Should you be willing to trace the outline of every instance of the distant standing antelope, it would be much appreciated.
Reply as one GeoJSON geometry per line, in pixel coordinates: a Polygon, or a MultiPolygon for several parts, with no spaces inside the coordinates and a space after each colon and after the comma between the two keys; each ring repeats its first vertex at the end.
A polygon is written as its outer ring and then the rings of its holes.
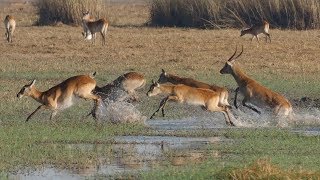
{"type": "Polygon", "coordinates": [[[57,114],[58,110],[62,110],[67,108],[73,105],[75,97],[76,98],[91,99],[95,101],[96,105],[99,100],[101,100],[99,96],[92,94],[92,90],[96,87],[96,82],[93,78],[95,74],[94,72],[92,75],[80,75],[69,78],[61,83],[53,87],[46,91],[42,92],[36,89],[34,85],[36,81],[34,79],[30,84],[24,85],[17,95],[18,98],[25,96],[31,97],[37,101],[42,104],[33,112],[27,117],[26,121],[28,121],[38,110],[43,109],[49,109],[53,111],[50,118],[51,119],[57,114]]]}
{"type": "Polygon", "coordinates": [[[262,113],[254,107],[246,103],[249,102],[258,106],[266,105],[274,109],[274,112],[278,117],[279,115],[286,116],[292,115],[293,111],[290,102],[286,98],[279,94],[265,87],[245,74],[235,63],[236,59],[242,55],[243,49],[242,45],[242,51],[238,56],[234,58],[237,52],[237,48],[232,56],[228,60],[220,71],[221,74],[231,74],[237,82],[238,86],[236,90],[235,98],[234,103],[235,107],[238,108],[236,103],[238,91],[239,92],[244,95],[244,99],[242,101],[243,106],[247,107],[260,114],[262,113]]]}
{"type": "Polygon", "coordinates": [[[242,30],[241,29],[241,33],[240,37],[246,34],[250,34],[253,35],[252,40],[251,38],[251,42],[255,36],[258,42],[259,42],[259,38],[258,35],[260,34],[264,34],[266,37],[265,36],[266,40],[267,43],[268,37],[271,44],[271,38],[269,32],[269,23],[267,21],[263,21],[263,24],[261,25],[255,25],[249,28],[242,30]]]}
{"type": "Polygon", "coordinates": [[[6,31],[5,35],[7,39],[8,42],[12,42],[13,33],[14,33],[16,25],[16,22],[13,16],[9,15],[7,15],[4,20],[4,23],[6,31]]]}
{"type": "Polygon", "coordinates": [[[90,16],[89,12],[85,12],[87,13],[84,13],[82,19],[83,25],[85,32],[83,33],[85,36],[85,38],[90,40],[91,39],[90,35],[91,35],[93,39],[93,43],[95,43],[96,33],[99,31],[102,37],[102,45],[105,45],[106,43],[106,38],[107,30],[109,23],[106,19],[103,18],[96,21],[93,21],[92,17],[90,16]]]}
{"type": "Polygon", "coordinates": [[[208,89],[212,90],[218,93],[219,93],[219,104],[225,105],[231,108],[230,104],[228,102],[228,95],[229,97],[228,91],[226,88],[217,86],[215,85],[211,85],[195,80],[191,78],[185,78],[170,74],[166,73],[162,68],[162,72],[159,77],[158,82],[161,83],[165,83],[169,82],[173,84],[182,84],[193,87],[197,88],[201,88],[208,89]]]}
{"type": "Polygon", "coordinates": [[[159,107],[153,114],[150,118],[151,120],[157,112],[161,109],[162,110],[162,114],[164,117],[164,108],[167,102],[171,100],[176,102],[189,104],[192,105],[197,105],[202,107],[203,109],[211,111],[221,112],[225,115],[226,124],[234,126],[234,124],[230,118],[230,112],[228,107],[223,105],[219,105],[219,93],[213,91],[208,89],[195,88],[181,84],[177,85],[160,84],[153,81],[147,94],[149,97],[158,95],[159,94],[170,94],[162,100],[159,107]]]}

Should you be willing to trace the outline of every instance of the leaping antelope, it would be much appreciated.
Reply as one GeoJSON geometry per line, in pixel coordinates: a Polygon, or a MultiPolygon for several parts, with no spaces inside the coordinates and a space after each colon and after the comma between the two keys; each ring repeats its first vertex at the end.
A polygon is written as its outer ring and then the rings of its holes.
{"type": "Polygon", "coordinates": [[[213,91],[208,89],[195,88],[181,84],[177,85],[160,84],[153,81],[147,94],[149,96],[155,96],[159,94],[168,94],[168,96],[162,100],[159,107],[153,114],[150,118],[151,120],[161,108],[163,117],[164,115],[164,108],[168,100],[169,101],[173,101],[181,103],[185,103],[187,104],[200,106],[204,109],[210,111],[221,112],[224,114],[226,123],[229,125],[234,126],[234,124],[231,120],[230,116],[231,112],[230,112],[228,107],[224,105],[219,105],[219,93],[213,91]]]}
{"type": "Polygon", "coordinates": [[[4,20],[4,23],[6,31],[5,35],[7,39],[8,42],[12,42],[13,33],[14,33],[16,25],[16,22],[14,17],[10,15],[7,15],[4,20]]]}
{"type": "Polygon", "coordinates": [[[142,88],[146,83],[146,81],[143,74],[136,72],[129,72],[120,76],[112,82],[102,87],[96,86],[95,91],[96,93],[101,94],[102,97],[104,94],[108,94],[115,89],[120,89],[124,91],[129,94],[132,98],[132,100],[137,100],[138,98],[135,90],[142,88]]]}
{"type": "Polygon", "coordinates": [[[221,74],[231,74],[234,78],[238,85],[235,96],[234,103],[235,107],[238,108],[236,103],[237,99],[237,95],[239,91],[245,97],[242,101],[242,105],[253,110],[261,115],[261,112],[251,105],[247,104],[247,101],[257,106],[265,105],[270,107],[274,109],[274,112],[278,117],[279,115],[288,116],[293,114],[292,106],[288,100],[283,96],[265,87],[256,81],[251,78],[242,71],[239,66],[235,64],[235,61],[242,55],[243,51],[243,45],[242,50],[238,56],[234,58],[237,52],[237,48],[232,56],[228,60],[220,71],[221,74]]]}
{"type": "Polygon", "coordinates": [[[91,14],[87,11],[88,12],[83,13],[82,21],[83,23],[83,27],[85,31],[83,34],[87,40],[93,38],[93,43],[95,43],[96,33],[99,31],[102,37],[102,45],[105,45],[106,43],[106,38],[107,30],[109,23],[106,19],[103,18],[96,21],[94,21],[90,15],[91,14]]]}
{"type": "Polygon", "coordinates": [[[37,101],[42,104],[33,112],[27,117],[26,122],[40,109],[50,109],[52,112],[50,119],[51,119],[56,115],[59,110],[65,109],[73,105],[74,99],[77,98],[89,99],[94,100],[96,104],[100,99],[100,97],[96,95],[92,94],[92,90],[96,87],[96,82],[93,78],[95,74],[95,73],[89,75],[80,75],[69,78],[61,83],[53,87],[46,91],[42,92],[36,89],[35,84],[36,80],[33,80],[31,83],[24,86],[22,88],[17,95],[18,98],[22,98],[23,96],[27,96],[31,97],[37,101]]]}
{"type": "Polygon", "coordinates": [[[259,42],[259,38],[258,35],[260,34],[264,34],[266,37],[265,36],[266,40],[267,43],[268,37],[271,44],[271,38],[269,32],[269,23],[267,21],[263,21],[263,24],[261,25],[253,25],[252,27],[242,30],[241,31],[240,37],[246,34],[251,34],[252,36],[251,42],[255,36],[258,42],[259,42]]]}
{"type": "Polygon", "coordinates": [[[229,106],[227,107],[231,108],[230,104],[228,102],[228,98],[229,94],[227,89],[223,87],[215,86],[217,85],[209,85],[209,84],[198,81],[191,78],[185,78],[181,77],[171,74],[164,72],[166,71],[162,69],[162,72],[159,77],[158,82],[161,83],[165,83],[169,82],[173,84],[182,84],[193,87],[197,88],[201,88],[213,90],[219,94],[219,104],[229,106]]]}

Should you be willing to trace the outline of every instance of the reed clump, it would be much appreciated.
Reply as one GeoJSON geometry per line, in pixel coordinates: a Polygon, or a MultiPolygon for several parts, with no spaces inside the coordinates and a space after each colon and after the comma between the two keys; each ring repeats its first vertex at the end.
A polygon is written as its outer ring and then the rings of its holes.
{"type": "Polygon", "coordinates": [[[39,13],[39,19],[37,23],[39,25],[50,25],[58,23],[77,25],[81,25],[81,19],[84,11],[89,11],[93,17],[103,17],[105,14],[105,3],[101,0],[39,0],[37,4],[38,9],[39,13]]]}
{"type": "Polygon", "coordinates": [[[261,1],[253,0],[153,0],[151,6],[150,16],[152,25],[161,26],[195,27],[204,28],[240,28],[245,26],[249,26],[253,24],[259,24],[263,20],[269,21],[272,26],[278,28],[303,29],[315,29],[320,27],[320,1],[316,0],[265,0],[261,1]]]}

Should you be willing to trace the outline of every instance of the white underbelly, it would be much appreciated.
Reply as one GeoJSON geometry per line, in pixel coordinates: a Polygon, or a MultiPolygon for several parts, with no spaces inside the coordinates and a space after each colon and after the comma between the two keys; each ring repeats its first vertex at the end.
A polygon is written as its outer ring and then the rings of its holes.
{"type": "Polygon", "coordinates": [[[63,99],[63,101],[59,102],[58,103],[58,109],[61,110],[68,108],[73,105],[76,99],[78,99],[77,97],[73,95],[74,96],[71,96],[67,98],[63,99]]]}
{"type": "Polygon", "coordinates": [[[198,105],[199,106],[204,105],[204,102],[203,101],[195,100],[190,100],[186,102],[187,104],[192,105],[198,105]]]}

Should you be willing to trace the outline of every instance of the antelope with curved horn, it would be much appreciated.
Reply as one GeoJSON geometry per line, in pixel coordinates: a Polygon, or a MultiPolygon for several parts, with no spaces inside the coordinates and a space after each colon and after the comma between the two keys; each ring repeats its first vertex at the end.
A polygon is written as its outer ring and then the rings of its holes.
{"type": "Polygon", "coordinates": [[[269,32],[269,23],[267,21],[263,21],[263,24],[261,25],[255,25],[249,28],[242,30],[241,31],[240,37],[246,34],[251,34],[252,36],[251,42],[255,36],[257,40],[259,43],[259,39],[258,35],[260,34],[264,34],[266,37],[265,36],[266,40],[267,43],[268,38],[270,43],[271,43],[271,38],[269,32]]]}
{"type": "Polygon", "coordinates": [[[166,71],[162,69],[162,73],[161,73],[157,82],[161,83],[165,83],[169,82],[176,85],[179,84],[183,84],[191,87],[208,89],[212,90],[218,93],[219,93],[219,104],[229,106],[227,107],[231,108],[230,104],[228,102],[228,98],[229,94],[227,89],[223,87],[221,87],[214,85],[209,85],[209,84],[198,81],[191,78],[185,78],[181,77],[171,74],[164,72],[166,71]]]}
{"type": "Polygon", "coordinates": [[[52,110],[51,119],[56,115],[59,110],[65,109],[73,105],[74,100],[77,96],[77,98],[89,99],[94,100],[96,104],[100,99],[100,97],[96,95],[92,94],[92,90],[96,87],[96,82],[93,78],[95,73],[89,75],[80,75],[69,78],[61,83],[53,87],[46,91],[42,92],[35,88],[35,79],[31,83],[24,86],[22,88],[17,95],[18,98],[25,96],[31,97],[37,101],[42,104],[33,112],[27,117],[26,122],[38,111],[41,109],[48,109],[52,110]]]}
{"type": "Polygon", "coordinates": [[[251,109],[261,115],[261,112],[251,105],[247,104],[247,101],[257,106],[261,105],[265,105],[270,107],[270,108],[274,109],[274,113],[278,116],[281,115],[285,116],[292,115],[293,111],[292,106],[288,100],[283,96],[265,87],[256,81],[251,78],[242,71],[239,66],[235,64],[235,61],[242,55],[243,51],[243,45],[242,50],[239,55],[234,58],[237,52],[237,48],[232,56],[228,60],[220,71],[221,74],[231,74],[234,78],[238,85],[238,87],[235,92],[234,104],[237,109],[238,107],[236,103],[237,99],[237,95],[239,91],[245,97],[242,101],[242,105],[246,107],[251,109]]]}
{"type": "Polygon", "coordinates": [[[161,108],[163,117],[164,115],[164,108],[168,100],[169,101],[173,101],[181,103],[185,103],[187,104],[201,106],[203,109],[214,112],[221,112],[224,114],[226,122],[229,125],[234,126],[234,123],[232,122],[230,117],[231,113],[228,107],[223,105],[219,105],[219,95],[218,93],[208,89],[195,88],[181,84],[177,85],[161,84],[153,81],[152,85],[147,93],[148,96],[155,96],[161,94],[168,94],[168,96],[162,100],[159,107],[153,114],[150,118],[151,120],[161,108]]]}

